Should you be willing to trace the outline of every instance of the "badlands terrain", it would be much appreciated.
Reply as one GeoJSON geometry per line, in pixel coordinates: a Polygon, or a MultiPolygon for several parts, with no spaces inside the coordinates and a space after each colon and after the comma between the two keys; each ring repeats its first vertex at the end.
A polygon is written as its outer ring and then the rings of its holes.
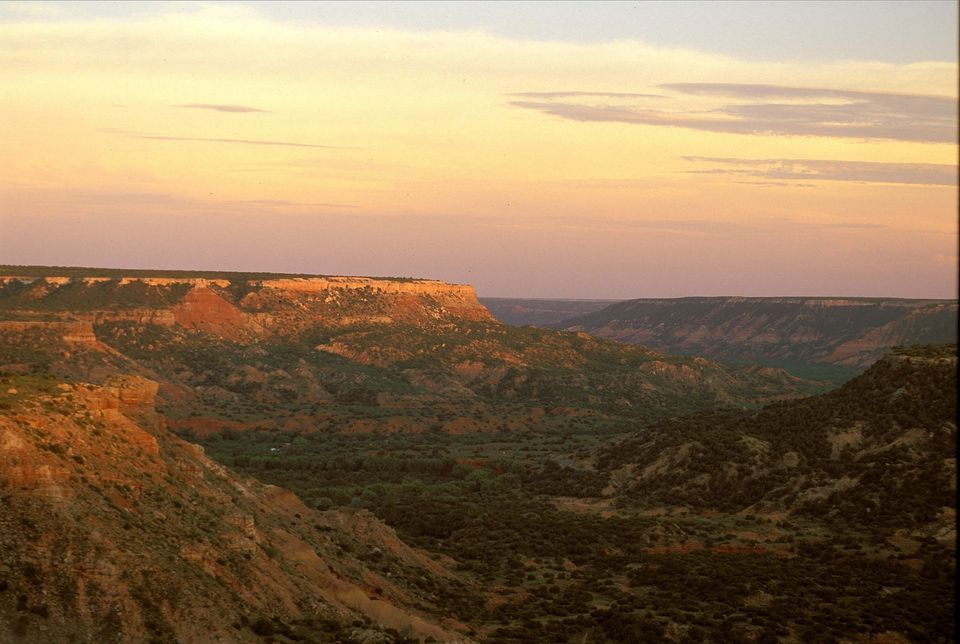
{"type": "MultiPolygon", "coordinates": [[[[790,322],[792,306],[759,307],[777,339],[773,359],[835,362],[861,373],[844,384],[753,360],[760,354],[699,351],[697,346],[735,346],[706,330],[679,355],[594,336],[589,311],[566,331],[504,325],[495,319],[469,286],[414,279],[0,266],[0,641],[75,642],[739,641],[950,641],[954,640],[956,346],[902,347],[929,311],[885,305],[865,317],[888,330],[861,344],[863,320],[851,312],[843,335],[815,315],[790,322]],[[802,354],[787,346],[804,340],[813,348],[802,354]]],[[[716,316],[747,324],[715,302],[716,316]]]]}

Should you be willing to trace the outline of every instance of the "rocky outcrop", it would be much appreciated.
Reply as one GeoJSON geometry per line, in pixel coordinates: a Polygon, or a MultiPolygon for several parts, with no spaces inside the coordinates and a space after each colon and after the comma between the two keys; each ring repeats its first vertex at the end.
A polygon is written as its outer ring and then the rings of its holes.
{"type": "Polygon", "coordinates": [[[19,317],[49,318],[52,309],[57,315],[95,324],[122,322],[181,327],[237,341],[246,341],[272,334],[287,335],[318,324],[344,327],[358,324],[425,323],[455,319],[478,321],[494,321],[489,312],[478,300],[472,286],[430,280],[351,277],[298,277],[252,280],[240,275],[236,279],[164,277],[107,277],[92,275],[78,277],[0,276],[0,302],[6,298],[19,317]],[[83,289],[91,289],[85,301],[83,289]]]}
{"type": "Polygon", "coordinates": [[[177,322],[175,312],[170,309],[133,308],[129,309],[102,311],[96,311],[91,316],[94,324],[100,324],[112,322],[131,322],[142,325],[174,326],[177,322]]]}
{"type": "Polygon", "coordinates": [[[387,296],[394,303],[416,306],[417,298],[428,297],[453,314],[464,319],[489,321],[493,319],[488,310],[478,301],[474,288],[468,285],[454,284],[431,280],[398,279],[393,280],[357,277],[326,277],[322,278],[298,278],[266,280],[255,283],[261,288],[293,294],[302,293],[316,294],[340,291],[351,291],[366,290],[373,296],[387,296]]]}
{"type": "Polygon", "coordinates": [[[312,511],[286,490],[239,478],[207,458],[201,449],[175,438],[162,427],[145,428],[136,417],[151,407],[157,386],[145,378],[122,378],[105,387],[65,382],[48,391],[25,396],[0,416],[0,641],[49,642],[179,641],[184,642],[261,642],[261,631],[274,625],[297,641],[344,641],[355,620],[366,620],[371,634],[383,637],[387,628],[438,641],[469,641],[440,622],[441,611],[425,595],[417,596],[402,577],[439,579],[453,574],[402,543],[393,532],[371,516],[312,511]],[[376,551],[391,557],[395,579],[386,579],[349,552],[376,551]]]}
{"type": "Polygon", "coordinates": [[[435,280],[398,279],[394,280],[359,277],[318,277],[316,278],[296,278],[264,280],[255,283],[262,287],[289,291],[317,293],[334,289],[362,289],[367,288],[390,294],[408,293],[426,295],[454,295],[460,297],[476,297],[473,287],[465,285],[447,283],[435,280]]]}
{"type": "Polygon", "coordinates": [[[21,334],[27,331],[33,331],[50,334],[57,336],[63,341],[72,345],[97,345],[97,340],[91,321],[48,321],[32,320],[30,321],[0,321],[0,334],[21,334]]]}
{"type": "Polygon", "coordinates": [[[145,378],[134,376],[127,376],[113,381],[116,390],[120,408],[125,412],[150,413],[155,410],[158,383],[145,378]]]}
{"type": "MultiPolygon", "coordinates": [[[[181,284],[187,284],[196,287],[208,287],[212,285],[222,288],[226,288],[230,285],[230,281],[225,279],[187,278],[172,277],[168,278],[148,277],[124,277],[119,280],[120,285],[136,283],[142,283],[151,286],[169,286],[181,284]]],[[[79,278],[85,280],[91,278],[79,278]]]]}
{"type": "Polygon", "coordinates": [[[190,290],[179,304],[173,307],[173,317],[175,322],[184,328],[197,330],[235,340],[241,339],[246,335],[262,333],[263,329],[252,317],[243,313],[232,304],[205,285],[197,285],[190,290]]]}

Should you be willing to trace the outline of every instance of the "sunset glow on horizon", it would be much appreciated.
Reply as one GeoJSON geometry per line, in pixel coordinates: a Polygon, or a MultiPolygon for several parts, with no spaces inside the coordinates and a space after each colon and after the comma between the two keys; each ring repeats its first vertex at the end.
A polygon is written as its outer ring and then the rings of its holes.
{"type": "Polygon", "coordinates": [[[97,14],[97,6],[12,3],[0,4],[0,123],[0,263],[417,276],[472,284],[485,296],[615,298],[703,295],[816,295],[954,298],[957,294],[957,60],[888,61],[881,58],[792,60],[734,57],[691,42],[681,49],[619,36],[606,41],[503,35],[484,28],[381,26],[272,15],[262,5],[166,4],[128,15],[97,14]]]}

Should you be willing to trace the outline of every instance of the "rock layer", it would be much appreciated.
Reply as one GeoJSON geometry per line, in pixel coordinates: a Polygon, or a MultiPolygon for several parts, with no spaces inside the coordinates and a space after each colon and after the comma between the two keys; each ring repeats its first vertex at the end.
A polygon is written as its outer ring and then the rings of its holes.
{"type": "MultiPolygon", "coordinates": [[[[53,315],[69,320],[101,324],[120,321],[183,327],[237,341],[246,341],[273,334],[287,335],[315,325],[346,326],[368,323],[386,324],[396,321],[421,324],[441,323],[445,320],[494,321],[489,312],[478,300],[472,286],[429,280],[338,277],[280,278],[275,279],[158,277],[50,276],[9,275],[0,277],[0,301],[5,300],[20,319],[32,317],[48,320],[53,315]]],[[[88,332],[87,341],[94,339],[88,332]]]]}
{"type": "Polygon", "coordinates": [[[153,413],[157,384],[139,377],[122,377],[106,387],[64,382],[48,391],[25,396],[0,417],[0,641],[49,642],[56,641],[101,642],[158,641],[199,642],[259,642],[266,625],[297,634],[296,641],[344,641],[335,633],[360,619],[411,634],[415,638],[467,642],[466,638],[438,623],[438,610],[399,579],[386,579],[371,572],[362,561],[346,552],[382,551],[417,578],[449,578],[453,574],[398,540],[394,532],[371,516],[310,510],[290,492],[238,477],[205,457],[202,449],[173,437],[153,413]]]}
{"type": "Polygon", "coordinates": [[[795,363],[822,364],[862,368],[876,361],[892,346],[923,343],[956,342],[958,302],[946,300],[920,300],[861,298],[719,298],[642,299],[620,302],[593,313],[552,325],[557,328],[587,331],[597,336],[646,345],[670,353],[706,356],[717,360],[758,363],[779,366],[795,363]]]}

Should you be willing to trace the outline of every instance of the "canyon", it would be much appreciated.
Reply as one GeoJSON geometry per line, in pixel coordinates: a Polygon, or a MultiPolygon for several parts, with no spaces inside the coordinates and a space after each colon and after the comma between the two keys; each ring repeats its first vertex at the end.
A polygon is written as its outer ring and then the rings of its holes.
{"type": "MultiPolygon", "coordinates": [[[[699,355],[680,356],[598,337],[579,326],[563,331],[498,323],[469,286],[414,279],[0,266],[0,471],[0,640],[30,642],[449,642],[757,640],[918,640],[950,633],[955,498],[956,384],[956,345],[897,349],[840,388],[763,364],[726,365],[699,355]]],[[[809,341],[856,366],[900,334],[838,352],[806,317],[788,322],[790,300],[770,316],[772,344],[809,341]]],[[[734,317],[738,343],[756,335],[763,324],[734,317]]],[[[686,348],[723,343],[701,324],[686,348]]],[[[802,305],[847,312],[857,302],[802,305]]]]}
{"type": "Polygon", "coordinates": [[[104,386],[7,376],[2,379],[0,427],[0,585],[0,638],[4,641],[259,641],[266,631],[303,636],[392,631],[444,640],[468,640],[412,604],[426,607],[429,602],[410,580],[427,576],[442,585],[455,577],[442,564],[400,543],[393,531],[369,515],[350,510],[317,512],[285,490],[234,475],[205,456],[201,448],[174,437],[154,409],[157,383],[138,377],[121,377],[104,386]],[[362,552],[384,552],[379,570],[362,562],[362,552]]]}
{"type": "Polygon", "coordinates": [[[623,342],[642,344],[671,354],[698,355],[730,363],[747,363],[794,369],[796,373],[828,373],[825,368],[833,367],[842,379],[861,371],[894,346],[957,341],[957,300],[916,300],[885,298],[810,298],[690,297],[673,299],[641,299],[618,302],[587,314],[548,324],[548,328],[582,331],[623,342]]]}

